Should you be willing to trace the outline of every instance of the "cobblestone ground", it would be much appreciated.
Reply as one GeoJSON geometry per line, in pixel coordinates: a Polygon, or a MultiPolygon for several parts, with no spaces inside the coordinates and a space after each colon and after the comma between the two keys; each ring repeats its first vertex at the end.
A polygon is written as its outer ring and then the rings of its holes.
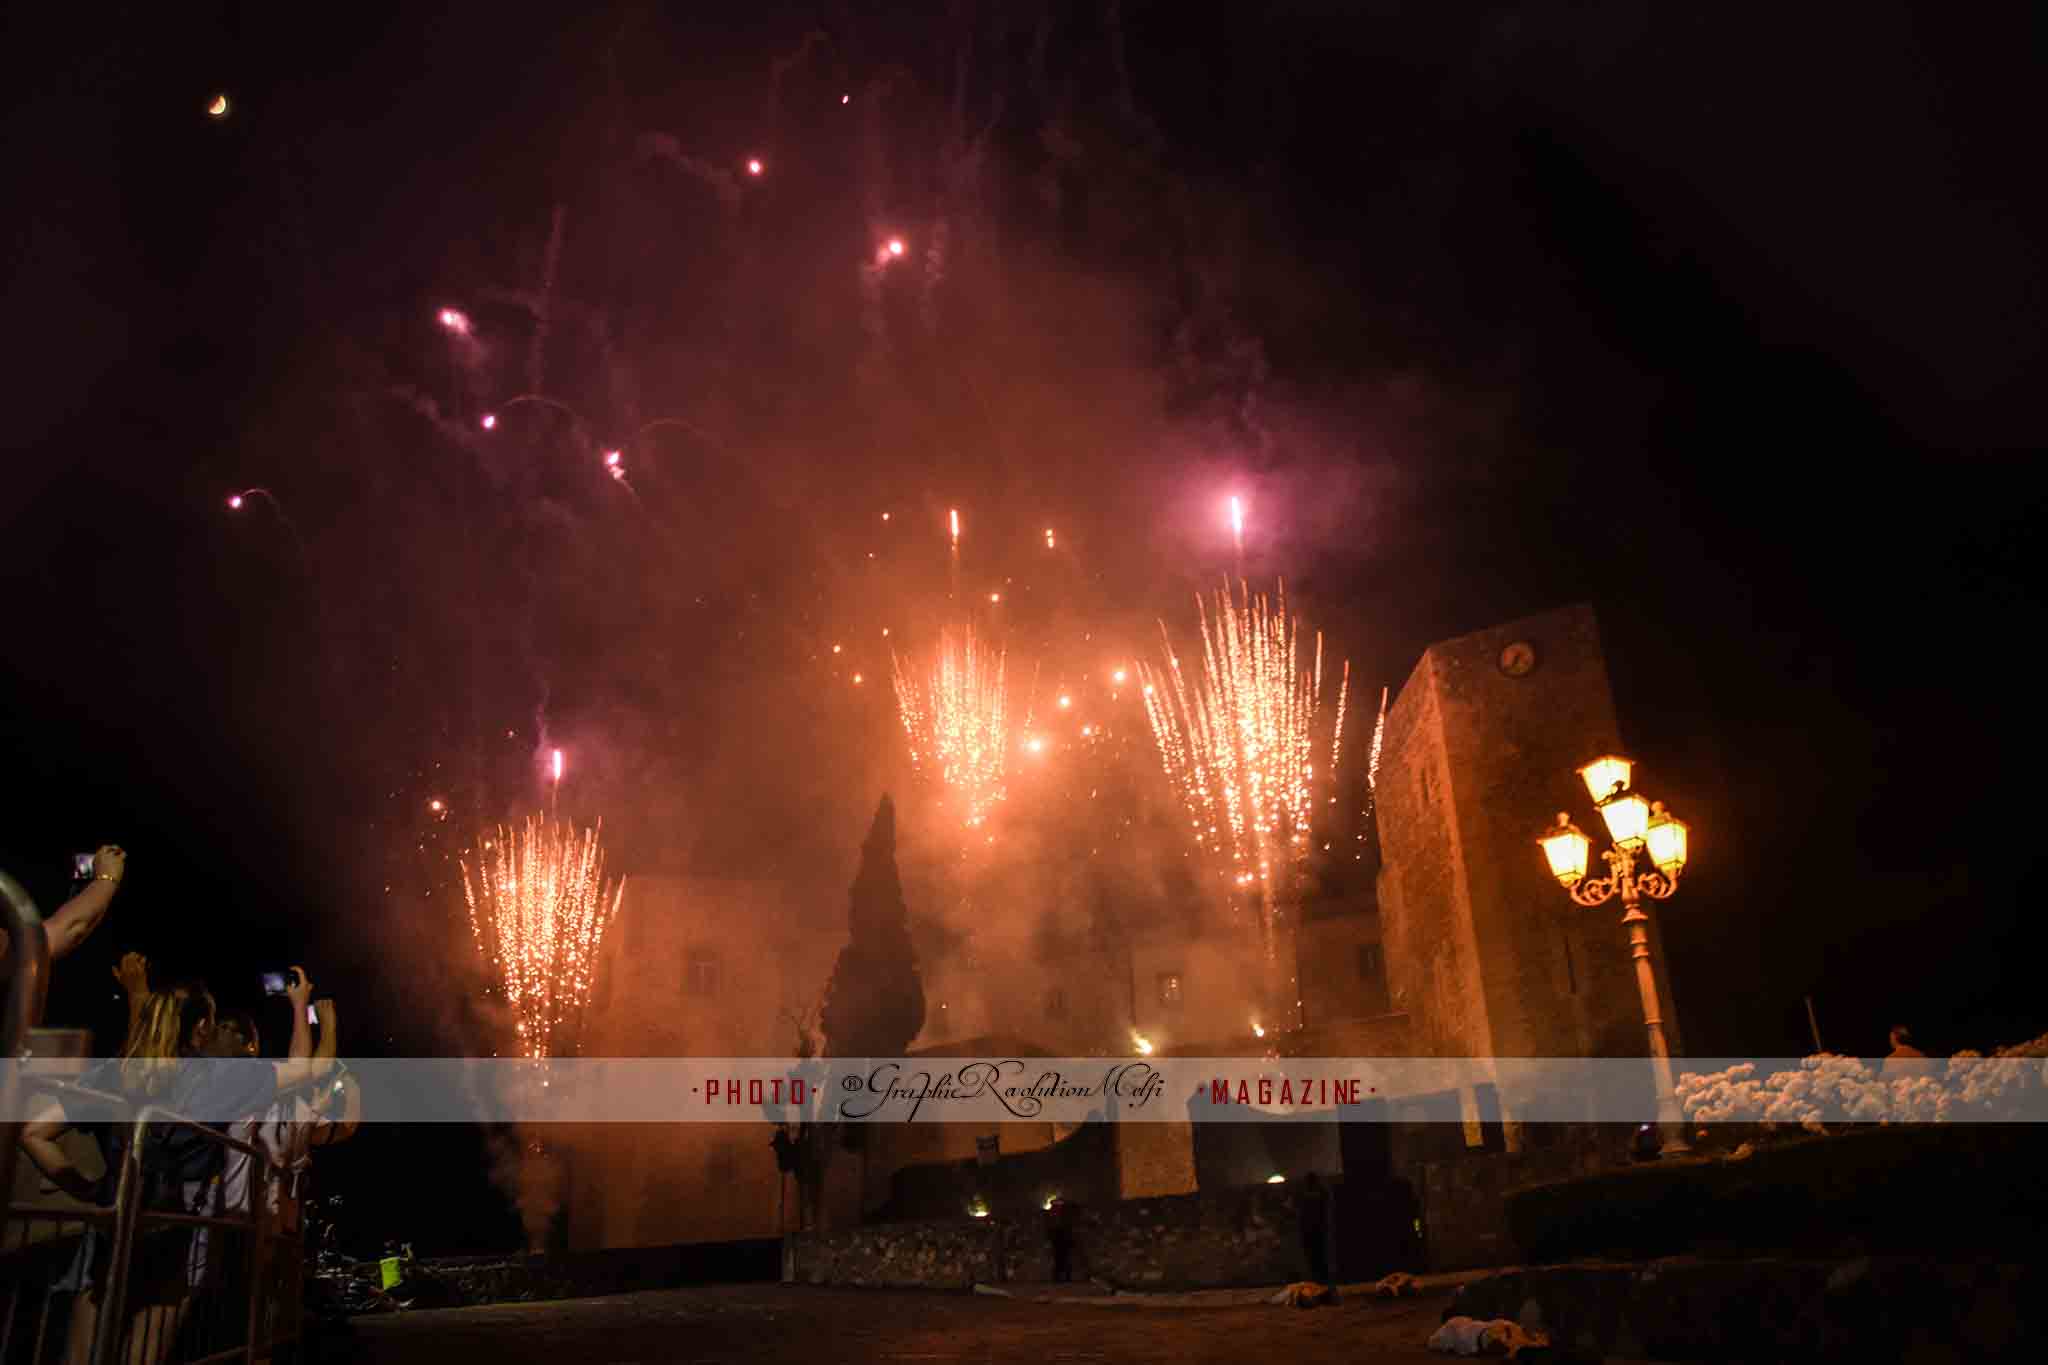
{"type": "Polygon", "coordinates": [[[1323,1362],[1445,1360],[1425,1350],[1427,1336],[1439,1323],[1448,1291],[1398,1303],[1355,1299],[1330,1307],[1302,1310],[1262,1304],[1215,1307],[1103,1306],[953,1294],[757,1285],[708,1287],[549,1303],[500,1305],[356,1319],[351,1340],[332,1342],[319,1359],[379,1365],[541,1365],[696,1365],[700,1362],[1031,1362],[1215,1361],[1246,1365],[1319,1365],[1323,1362]]]}

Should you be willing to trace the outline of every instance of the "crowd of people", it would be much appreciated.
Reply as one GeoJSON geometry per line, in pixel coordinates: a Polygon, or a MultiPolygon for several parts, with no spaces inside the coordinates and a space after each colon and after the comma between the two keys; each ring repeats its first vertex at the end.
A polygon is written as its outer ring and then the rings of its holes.
{"type": "MultiPolygon", "coordinates": [[[[337,1062],[338,1016],[332,999],[315,999],[312,980],[299,966],[287,973],[282,996],[292,1010],[286,1056],[265,1062],[260,1024],[249,1009],[222,1009],[203,980],[156,981],[148,959],[129,951],[112,971],[128,1005],[126,1037],[114,1055],[91,1065],[76,1081],[38,1098],[19,1142],[48,1196],[60,1193],[101,1208],[114,1205],[131,1143],[141,1142],[132,1194],[149,1213],[241,1220],[239,1227],[151,1219],[139,1229],[128,1271],[122,1359],[152,1365],[167,1359],[194,1306],[212,1295],[247,1299],[250,1236],[262,1246],[297,1248],[312,1151],[351,1137],[360,1119],[361,1096],[353,1077],[337,1062]],[[135,1120],[145,1106],[161,1112],[138,1131],[135,1120]]],[[[110,1268],[111,1225],[91,1221],[51,1290],[72,1295],[68,1359],[88,1360],[110,1268]]],[[[52,961],[72,954],[103,921],[126,873],[126,853],[110,845],[93,856],[90,881],[45,922],[52,961]]],[[[255,1275],[268,1272],[258,1254],[255,1275]]]]}

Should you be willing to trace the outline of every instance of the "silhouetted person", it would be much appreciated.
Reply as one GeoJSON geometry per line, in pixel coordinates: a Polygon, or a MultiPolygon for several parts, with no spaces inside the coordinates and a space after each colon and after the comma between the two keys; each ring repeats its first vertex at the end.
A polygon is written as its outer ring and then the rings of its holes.
{"type": "Polygon", "coordinates": [[[1938,1070],[1940,1064],[1912,1044],[1910,1031],[1905,1026],[1896,1026],[1890,1030],[1891,1051],[1883,1062],[1882,1073],[1887,1076],[1932,1074],[1938,1070]]]}
{"type": "Polygon", "coordinates": [[[1312,1171],[1307,1174],[1299,1188],[1298,1207],[1302,1244],[1308,1262],[1311,1281],[1322,1284],[1331,1283],[1328,1254],[1329,1213],[1327,1192],[1319,1176],[1312,1171]]]}
{"type": "Polygon", "coordinates": [[[1063,1199],[1055,1197],[1046,1208],[1047,1226],[1053,1261],[1053,1278],[1055,1282],[1071,1282],[1074,1235],[1071,1208],[1063,1199]]]}

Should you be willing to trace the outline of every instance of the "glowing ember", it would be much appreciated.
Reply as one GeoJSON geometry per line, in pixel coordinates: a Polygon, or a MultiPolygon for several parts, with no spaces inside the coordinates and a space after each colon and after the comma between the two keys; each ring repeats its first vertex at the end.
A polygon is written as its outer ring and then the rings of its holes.
{"type": "Polygon", "coordinates": [[[858,673],[852,674],[852,681],[854,685],[861,685],[864,680],[863,674],[858,673]]]}
{"type": "Polygon", "coordinates": [[[1119,685],[1123,684],[1126,680],[1126,671],[1122,669],[1116,669],[1112,676],[1114,682],[1119,685]]]}
{"type": "Polygon", "coordinates": [[[951,631],[941,633],[937,658],[925,683],[914,680],[901,658],[893,658],[895,690],[914,765],[936,777],[959,798],[964,824],[978,826],[1003,797],[1004,760],[1008,730],[1004,680],[1005,662],[1003,654],[980,644],[970,628],[956,636],[951,631]]]}
{"type": "Polygon", "coordinates": [[[1070,707],[1071,703],[1071,697],[1063,694],[1058,699],[1057,705],[1063,709],[1070,707]]]}
{"type": "Polygon", "coordinates": [[[905,251],[905,245],[901,239],[893,238],[888,241],[886,249],[889,255],[893,257],[901,257],[905,251]]]}
{"type": "Polygon", "coordinates": [[[603,460],[606,467],[616,467],[621,463],[622,453],[615,448],[604,452],[603,460]]]}
{"type": "Polygon", "coordinates": [[[992,592],[989,599],[991,603],[1000,603],[1002,595],[998,592],[992,592]]]}
{"type": "Polygon", "coordinates": [[[496,855],[473,871],[466,862],[461,866],[473,933],[485,961],[493,969],[513,1016],[522,1055],[541,1060],[572,1044],[590,997],[598,951],[605,930],[619,907],[624,881],[605,885],[598,830],[579,832],[567,824],[529,819],[521,830],[499,830],[496,855]]]}
{"type": "MultiPolygon", "coordinates": [[[[1333,780],[1336,763],[1319,775],[1316,770],[1314,730],[1321,706],[1322,640],[1317,635],[1312,671],[1296,672],[1297,624],[1287,616],[1283,587],[1275,610],[1263,595],[1217,593],[1213,608],[1199,598],[1205,669],[1199,686],[1191,686],[1161,626],[1169,664],[1162,674],[1140,662],[1147,709],[1168,777],[1183,798],[1197,844],[1230,859],[1225,871],[1234,886],[1257,887],[1265,927],[1271,931],[1276,910],[1294,901],[1305,866],[1316,779],[1333,780]]],[[[1341,735],[1349,665],[1333,728],[1341,735]]]]}
{"type": "Polygon", "coordinates": [[[429,810],[437,814],[444,812],[446,808],[445,803],[441,800],[437,798],[429,801],[429,810]]]}
{"type": "Polygon", "coordinates": [[[1047,528],[1045,534],[1046,548],[1051,549],[1056,548],[1055,534],[1053,528],[1047,528]]]}
{"type": "Polygon", "coordinates": [[[564,767],[564,758],[563,751],[556,749],[552,751],[552,778],[558,784],[563,777],[564,767]]]}
{"type": "Polygon", "coordinates": [[[957,549],[960,537],[960,519],[957,509],[950,509],[949,514],[951,539],[953,547],[957,549]]]}
{"type": "Polygon", "coordinates": [[[762,161],[757,159],[749,159],[746,164],[746,168],[749,174],[758,177],[763,173],[764,166],[762,161]]]}
{"type": "Polygon", "coordinates": [[[463,335],[468,335],[472,327],[469,318],[458,310],[443,308],[437,316],[441,325],[448,330],[463,335]]]}
{"type": "Polygon", "coordinates": [[[480,420],[480,425],[485,431],[493,430],[497,423],[497,417],[493,414],[485,414],[480,420]]]}
{"type": "Polygon", "coordinates": [[[243,495],[237,494],[229,497],[226,501],[228,507],[232,510],[240,510],[244,504],[243,495]]]}
{"type": "Polygon", "coordinates": [[[1265,1037],[1265,1031],[1261,1025],[1254,1021],[1252,1024],[1252,1030],[1255,1036],[1261,1038],[1265,1037]]]}
{"type": "Polygon", "coordinates": [[[1133,1045],[1140,1055],[1151,1056],[1154,1051],[1154,1046],[1151,1041],[1142,1035],[1133,1033],[1132,1037],[1133,1045]]]}

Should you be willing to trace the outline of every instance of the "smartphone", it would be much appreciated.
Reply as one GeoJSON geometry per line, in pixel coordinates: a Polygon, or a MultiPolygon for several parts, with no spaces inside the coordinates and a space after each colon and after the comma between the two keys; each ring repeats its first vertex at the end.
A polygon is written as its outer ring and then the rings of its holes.
{"type": "Polygon", "coordinates": [[[83,881],[93,879],[95,875],[95,854],[74,854],[74,879],[83,881]]]}
{"type": "Polygon", "coordinates": [[[266,997],[286,995],[290,973],[281,971],[262,973],[262,988],[266,997]]]}
{"type": "Polygon", "coordinates": [[[318,1021],[317,1010],[312,1004],[307,1005],[307,1020],[310,1025],[317,1025],[318,1021]]]}

